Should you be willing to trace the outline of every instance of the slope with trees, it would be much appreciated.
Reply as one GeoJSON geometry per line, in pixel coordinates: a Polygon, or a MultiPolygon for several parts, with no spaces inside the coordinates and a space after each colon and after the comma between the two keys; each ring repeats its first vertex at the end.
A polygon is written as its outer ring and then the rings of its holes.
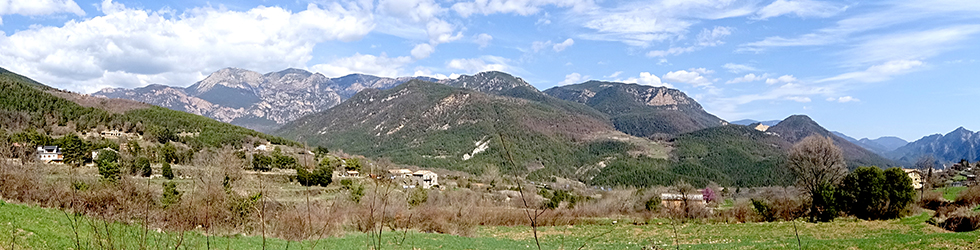
{"type": "Polygon", "coordinates": [[[687,133],[706,128],[720,126],[728,123],[715,116],[704,111],[700,104],[679,90],[662,87],[655,87],[613,82],[591,81],[583,83],[556,87],[546,90],[546,94],[561,99],[585,104],[609,116],[612,123],[619,130],[635,136],[645,137],[660,133],[673,134],[687,133]]]}

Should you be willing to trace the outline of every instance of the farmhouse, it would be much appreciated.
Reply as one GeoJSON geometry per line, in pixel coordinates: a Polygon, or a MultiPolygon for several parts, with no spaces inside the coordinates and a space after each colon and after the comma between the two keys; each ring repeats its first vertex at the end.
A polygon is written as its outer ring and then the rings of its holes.
{"type": "Polygon", "coordinates": [[[432,171],[424,170],[420,170],[413,173],[413,179],[415,179],[418,184],[427,189],[434,186],[438,186],[438,175],[432,171]]]}
{"type": "MultiPolygon", "coordinates": [[[[661,202],[664,207],[671,209],[681,209],[684,207],[683,204],[684,196],[680,194],[672,193],[661,193],[661,202]]],[[[691,204],[697,204],[703,206],[707,205],[702,194],[687,194],[686,197],[691,204]]]]}
{"type": "Polygon", "coordinates": [[[41,162],[48,163],[58,163],[63,162],[64,158],[63,154],[58,146],[37,146],[37,154],[38,158],[41,162]]]}
{"type": "Polygon", "coordinates": [[[388,171],[391,179],[402,184],[404,188],[412,188],[418,186],[428,189],[434,186],[438,186],[438,174],[427,170],[412,171],[408,169],[392,169],[388,171]]]}
{"type": "Polygon", "coordinates": [[[912,181],[912,185],[914,189],[921,189],[923,185],[921,172],[919,170],[915,169],[904,169],[903,167],[903,171],[909,176],[912,181]]]}

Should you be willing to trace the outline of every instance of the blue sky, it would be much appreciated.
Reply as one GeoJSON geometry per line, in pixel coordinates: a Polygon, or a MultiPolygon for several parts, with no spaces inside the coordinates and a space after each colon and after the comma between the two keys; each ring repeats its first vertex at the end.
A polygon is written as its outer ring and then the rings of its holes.
{"type": "Polygon", "coordinates": [[[892,135],[911,140],[957,128],[980,129],[980,116],[975,116],[980,94],[980,0],[893,1],[741,0],[674,0],[650,1],[548,0],[260,1],[164,1],[0,0],[0,66],[56,87],[87,94],[106,87],[137,87],[152,84],[187,86],[224,67],[238,67],[266,73],[292,67],[320,72],[333,78],[355,72],[389,77],[423,75],[444,78],[496,69],[520,76],[540,89],[595,79],[678,88],[699,101],[707,111],[729,121],[742,119],[771,120],[805,113],[826,127],[859,138],[892,135]]]}

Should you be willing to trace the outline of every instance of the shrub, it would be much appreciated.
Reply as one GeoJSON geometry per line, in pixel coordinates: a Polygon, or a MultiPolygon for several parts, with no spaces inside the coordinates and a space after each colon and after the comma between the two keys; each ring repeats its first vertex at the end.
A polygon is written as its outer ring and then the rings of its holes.
{"type": "Polygon", "coordinates": [[[149,159],[145,157],[140,157],[138,158],[137,158],[134,164],[134,168],[139,170],[141,176],[146,177],[148,177],[152,175],[152,168],[151,168],[149,159]]]}
{"type": "Polygon", "coordinates": [[[972,210],[968,207],[956,206],[949,206],[945,207],[941,207],[931,219],[927,222],[929,223],[950,231],[961,232],[966,232],[973,231],[980,228],[980,214],[972,210]]]}
{"type": "Polygon", "coordinates": [[[174,174],[169,163],[165,162],[162,164],[162,168],[161,173],[166,179],[171,180],[174,178],[174,174]]]}
{"type": "Polygon", "coordinates": [[[318,185],[325,187],[332,183],[332,171],[330,167],[324,166],[320,166],[312,172],[312,177],[314,182],[318,185]]]}
{"type": "Polygon", "coordinates": [[[163,192],[161,200],[161,204],[162,204],[164,208],[168,207],[179,202],[181,198],[182,194],[176,190],[176,183],[169,181],[164,183],[163,184],[163,192]]]}
{"type": "Polygon", "coordinates": [[[308,186],[315,185],[312,180],[310,172],[305,169],[304,167],[298,166],[295,168],[296,172],[296,179],[300,184],[304,186],[308,186]]]}
{"type": "Polygon", "coordinates": [[[956,200],[956,204],[960,205],[969,206],[974,206],[980,204],[980,186],[973,186],[963,191],[957,196],[956,200]]]}
{"type": "Polygon", "coordinates": [[[768,222],[772,222],[776,220],[776,211],[770,207],[771,206],[762,200],[752,199],[751,201],[754,209],[758,215],[760,215],[764,221],[768,222]]]}
{"type": "Polygon", "coordinates": [[[412,207],[416,207],[425,203],[428,199],[428,192],[419,185],[415,188],[416,189],[411,190],[408,197],[408,204],[412,207]]]}
{"type": "Polygon", "coordinates": [[[646,210],[652,212],[656,212],[660,210],[662,206],[662,204],[661,206],[662,201],[661,197],[658,195],[653,195],[643,203],[646,210]]]}
{"type": "Polygon", "coordinates": [[[114,181],[120,178],[119,158],[118,154],[114,151],[110,150],[100,150],[98,155],[98,159],[95,160],[99,170],[99,174],[101,175],[104,180],[114,181]]]}
{"type": "Polygon", "coordinates": [[[884,171],[877,167],[860,167],[846,177],[841,186],[839,206],[846,212],[859,218],[869,220],[898,218],[909,212],[909,206],[915,198],[910,178],[900,169],[894,168],[884,171]]]}

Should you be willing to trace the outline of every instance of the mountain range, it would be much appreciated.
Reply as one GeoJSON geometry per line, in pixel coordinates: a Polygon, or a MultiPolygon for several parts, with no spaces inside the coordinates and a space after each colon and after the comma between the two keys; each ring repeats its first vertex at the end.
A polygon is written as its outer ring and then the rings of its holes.
{"type": "MultiPolygon", "coordinates": [[[[490,164],[509,174],[527,174],[538,179],[556,177],[587,179],[589,174],[588,167],[597,164],[605,158],[625,155],[630,153],[665,152],[663,146],[652,143],[640,144],[632,141],[644,141],[619,132],[594,112],[579,112],[589,107],[555,99],[541,94],[523,93],[545,101],[497,95],[492,93],[516,93],[511,90],[530,87],[524,81],[495,71],[461,79],[483,79],[478,81],[456,81],[447,84],[413,80],[387,90],[369,89],[330,109],[301,118],[284,126],[274,133],[282,136],[372,157],[387,158],[396,162],[480,173],[490,164]]],[[[665,153],[661,153],[653,157],[667,158],[665,153]]]]}
{"type": "Polygon", "coordinates": [[[932,155],[935,159],[941,163],[957,162],[963,159],[965,159],[971,162],[980,161],[980,132],[974,132],[961,127],[944,135],[940,134],[936,134],[924,137],[887,153],[886,155],[899,161],[911,164],[916,162],[918,158],[927,155],[932,155]]]}
{"type": "MultiPolygon", "coordinates": [[[[385,78],[358,74],[335,78],[296,69],[264,74],[231,68],[221,70],[185,89],[155,85],[133,90],[107,89],[94,95],[132,99],[205,115],[219,120],[267,131],[289,138],[374,157],[389,158],[396,162],[441,167],[477,173],[489,164],[514,174],[521,173],[542,177],[577,178],[586,182],[596,178],[597,184],[629,183],[639,173],[621,166],[628,159],[650,158],[636,164],[651,166],[653,172],[700,182],[715,181],[744,185],[769,185],[783,182],[762,180],[745,173],[764,172],[771,176],[781,176],[778,167],[790,145],[812,134],[832,137],[843,150],[850,167],[862,165],[892,166],[907,163],[907,159],[925,149],[938,149],[951,140],[933,140],[932,145],[912,148],[896,153],[908,143],[896,137],[857,140],[824,128],[805,115],[771,121],[739,120],[732,124],[753,125],[750,129],[742,129],[706,112],[695,100],[676,89],[615,82],[591,81],[539,91],[521,78],[502,72],[491,71],[449,79],[418,77],[385,78]],[[514,164],[503,158],[503,146],[514,145],[514,164]]],[[[948,149],[948,155],[962,154],[962,150],[948,149]]],[[[663,184],[666,179],[639,181],[663,184]]]]}
{"type": "Polygon", "coordinates": [[[270,132],[288,122],[309,114],[324,110],[338,104],[362,90],[370,88],[386,89],[415,78],[410,77],[388,78],[358,74],[354,74],[336,78],[329,78],[321,74],[298,69],[291,69],[263,74],[248,70],[233,68],[226,68],[215,72],[204,79],[185,88],[160,85],[151,85],[135,89],[107,88],[91,94],[94,96],[135,100],[171,109],[205,116],[221,121],[264,132],[270,132]]]}

